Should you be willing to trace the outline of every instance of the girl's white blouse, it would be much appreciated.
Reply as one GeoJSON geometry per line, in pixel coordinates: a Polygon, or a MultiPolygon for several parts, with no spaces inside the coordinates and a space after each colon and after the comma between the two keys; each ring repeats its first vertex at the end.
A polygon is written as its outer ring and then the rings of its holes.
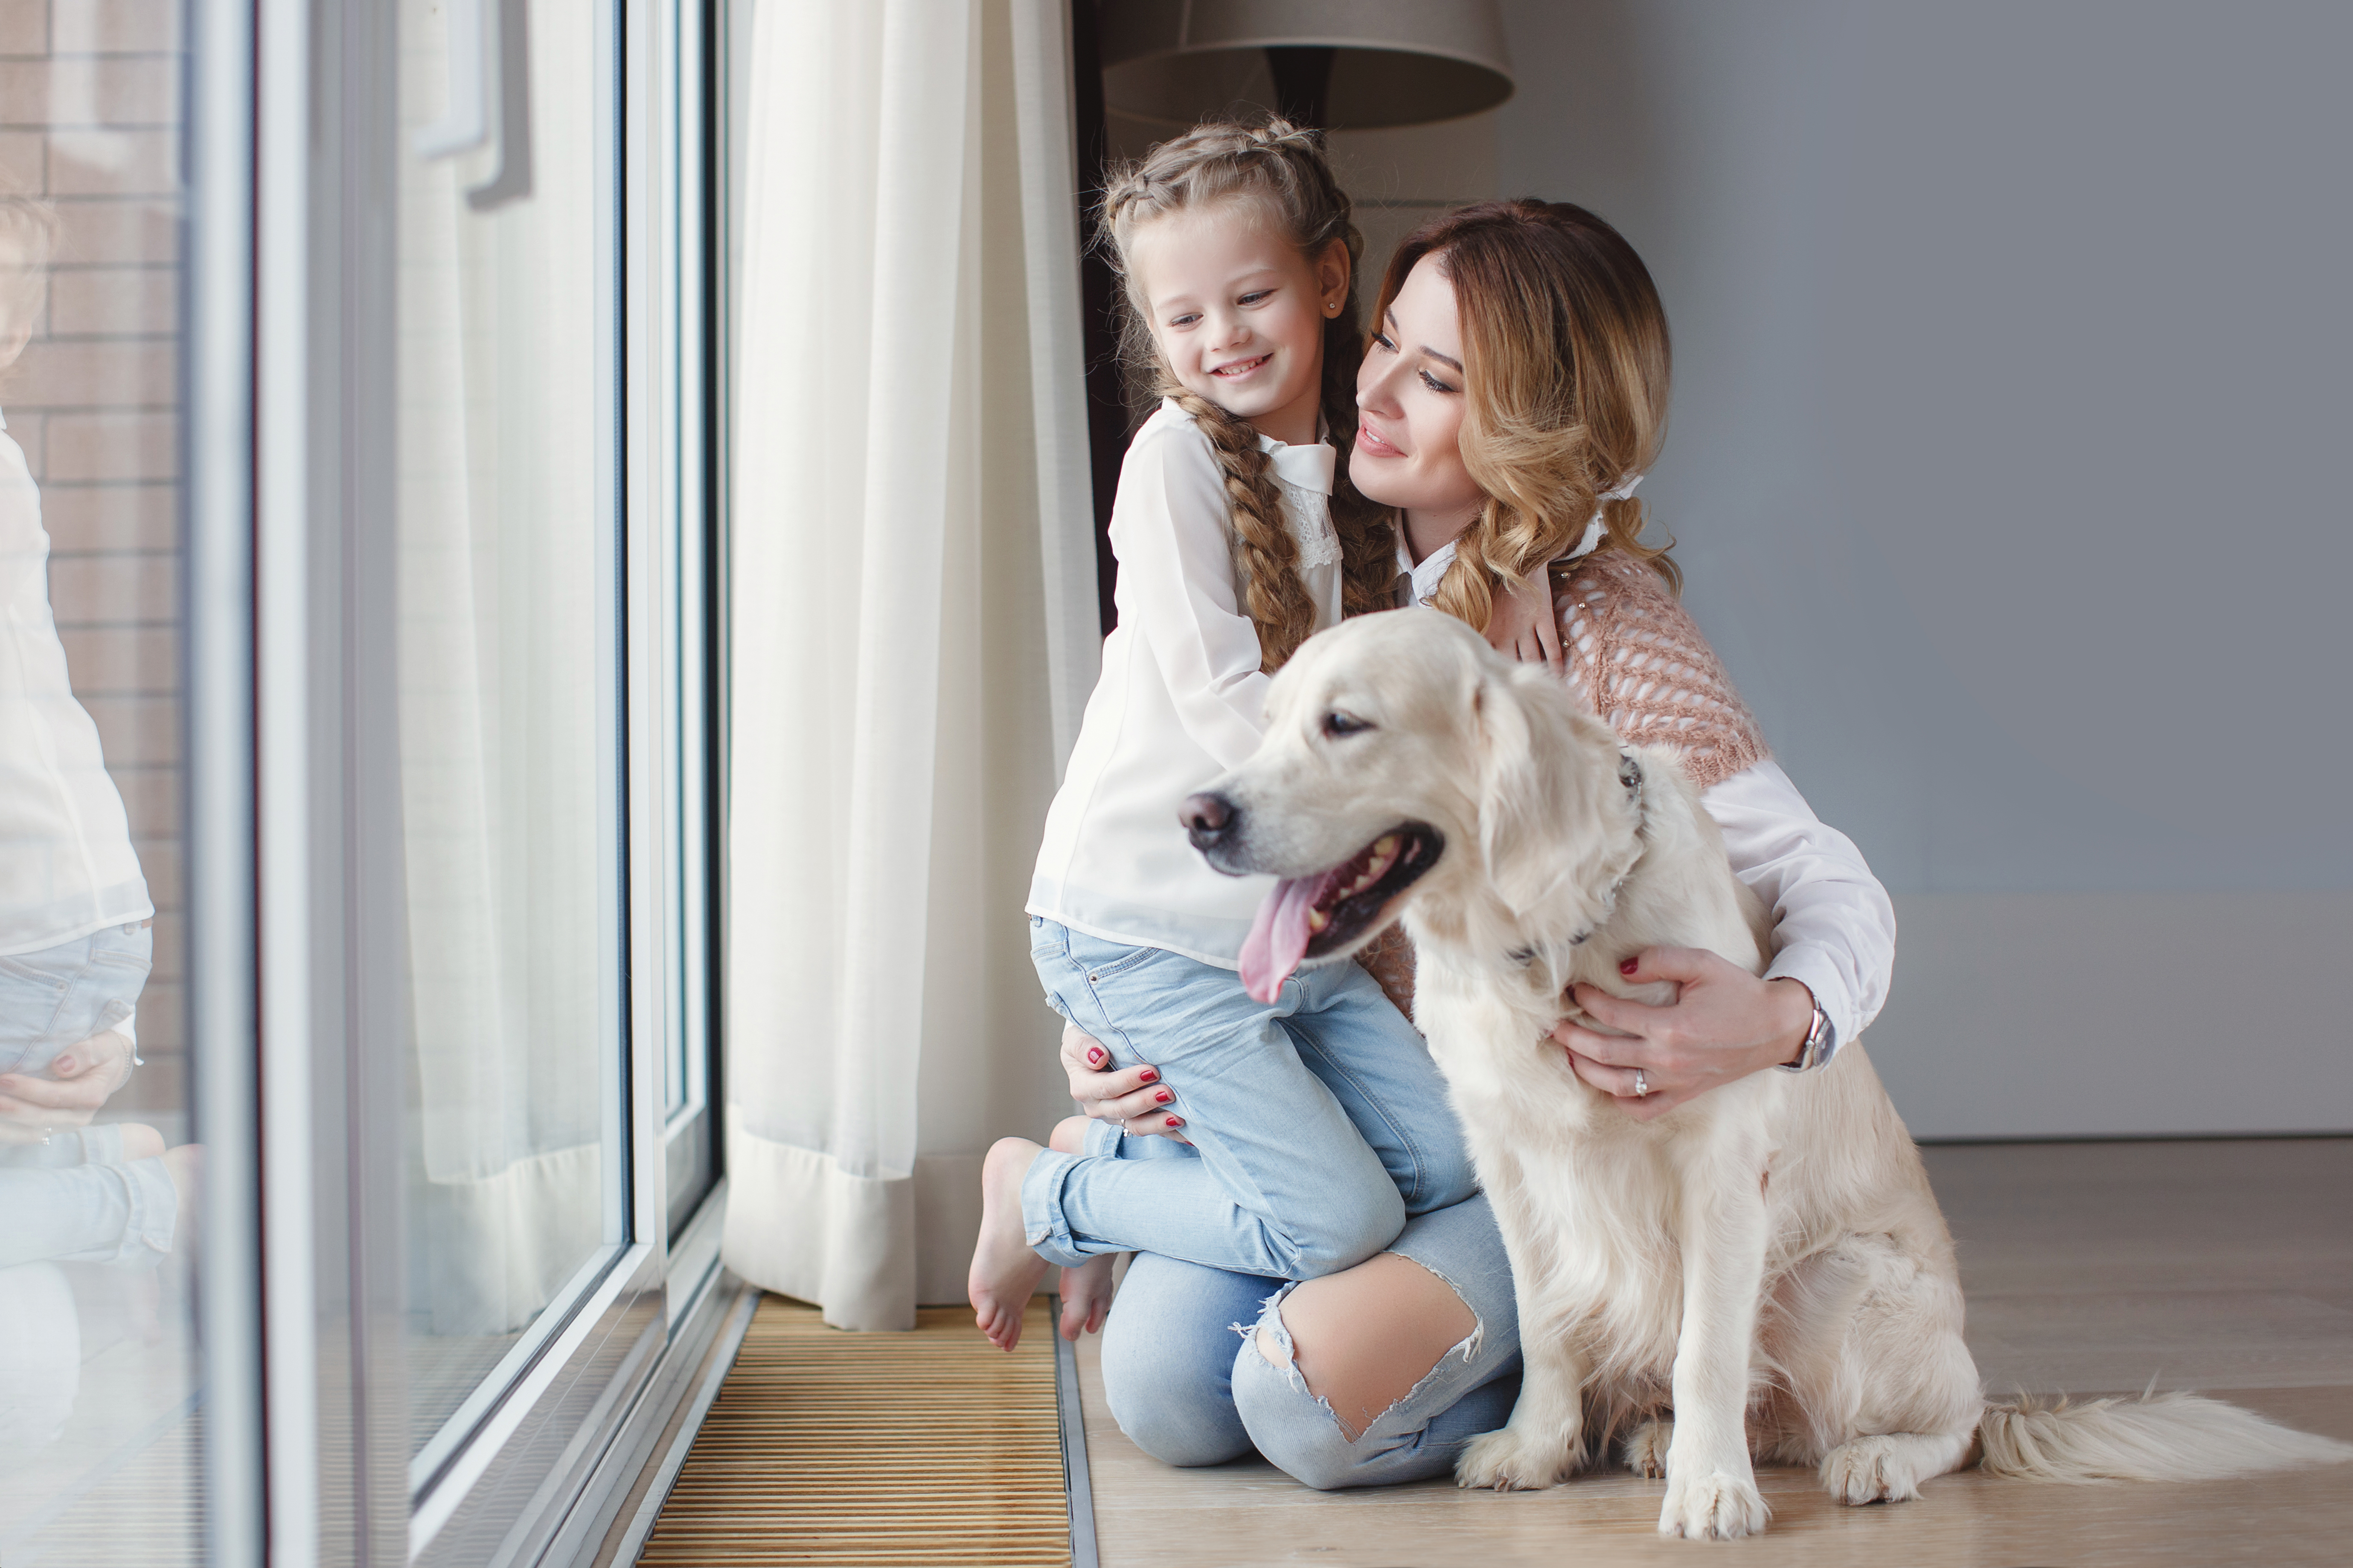
{"type": "Polygon", "coordinates": [[[71,692],[66,659],[47,599],[48,541],[42,524],[38,492],[21,449],[11,437],[0,433],[0,957],[35,952],[115,925],[148,919],[153,911],[130,837],[122,800],[104,768],[97,726],[71,692]]]}
{"type": "MultiPolygon", "coordinates": [[[[1257,749],[1268,682],[1255,626],[1240,606],[1224,477],[1209,440],[1174,402],[1165,402],[1137,433],[1124,458],[1108,534],[1120,566],[1114,591],[1119,625],[1104,640],[1102,668],[1061,786],[1050,808],[1027,910],[1109,941],[1176,952],[1220,967],[1237,968],[1240,948],[1271,877],[1230,878],[1212,870],[1190,847],[1176,816],[1182,801],[1257,749]]],[[[1341,619],[1341,552],[1328,514],[1337,456],[1329,445],[1293,446],[1261,437],[1271,457],[1320,631],[1341,619]]]]}

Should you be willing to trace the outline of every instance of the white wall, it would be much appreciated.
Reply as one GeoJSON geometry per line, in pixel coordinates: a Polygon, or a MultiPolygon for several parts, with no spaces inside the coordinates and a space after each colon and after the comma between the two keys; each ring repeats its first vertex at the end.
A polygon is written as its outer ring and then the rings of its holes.
{"type": "Polygon", "coordinates": [[[1657,274],[1676,336],[1678,388],[1668,454],[1644,493],[1682,542],[1691,604],[1816,808],[1857,837],[1896,897],[1905,932],[1895,993],[1871,1047],[1915,1132],[1945,1136],[2353,1129],[2353,1026],[2338,996],[2353,962],[2353,723],[2348,448],[2353,448],[2353,211],[2346,170],[2353,138],[2353,9],[2338,5],[2209,6],[2099,0],[2063,6],[1505,0],[1518,93],[1496,116],[1500,191],[1583,202],[1622,227],[1657,274]]]}

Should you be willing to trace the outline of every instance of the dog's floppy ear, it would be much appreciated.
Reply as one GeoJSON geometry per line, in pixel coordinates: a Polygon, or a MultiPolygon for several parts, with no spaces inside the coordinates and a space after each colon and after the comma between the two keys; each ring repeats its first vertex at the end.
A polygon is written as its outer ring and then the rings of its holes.
{"type": "Polygon", "coordinates": [[[1490,884],[1515,915],[1528,915],[1572,878],[1571,847],[1567,837],[1575,805],[1563,795],[1575,788],[1560,727],[1542,721],[1547,716],[1531,711],[1530,698],[1539,698],[1520,672],[1490,670],[1482,674],[1473,698],[1480,736],[1478,805],[1481,846],[1490,884]]]}
{"type": "Polygon", "coordinates": [[[1476,694],[1481,747],[1479,775],[1480,838],[1490,884],[1526,929],[1588,927],[1606,913],[1607,861],[1623,837],[1609,814],[1622,810],[1619,746],[1608,728],[1580,710],[1556,679],[1535,668],[1491,669],[1482,673],[1476,694]]]}

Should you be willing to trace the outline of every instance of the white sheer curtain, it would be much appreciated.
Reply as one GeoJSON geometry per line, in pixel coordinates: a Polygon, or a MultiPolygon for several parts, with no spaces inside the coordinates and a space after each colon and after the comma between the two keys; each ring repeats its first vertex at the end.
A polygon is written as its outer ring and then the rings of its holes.
{"type": "Polygon", "coordinates": [[[1085,437],[1065,5],[1059,0],[760,0],[753,32],[733,512],[726,1261],[752,1281],[820,1304],[837,1327],[908,1329],[918,1301],[958,1301],[977,1212],[978,1158],[997,1134],[1042,1135],[1060,1107],[1054,1024],[1030,973],[1021,908],[1039,826],[1099,660],[1085,437]]]}
{"type": "MultiPolygon", "coordinates": [[[[598,706],[611,692],[596,670],[596,417],[592,7],[543,4],[532,16],[533,187],[528,198],[484,214],[469,207],[464,190],[481,176],[471,163],[400,158],[398,681],[403,828],[414,1052],[409,1301],[421,1331],[436,1335],[501,1335],[525,1325],[602,1239],[600,1166],[608,991],[600,998],[600,857],[598,706]]],[[[445,22],[427,6],[404,15],[407,120],[424,121],[444,99],[445,22]]]]}

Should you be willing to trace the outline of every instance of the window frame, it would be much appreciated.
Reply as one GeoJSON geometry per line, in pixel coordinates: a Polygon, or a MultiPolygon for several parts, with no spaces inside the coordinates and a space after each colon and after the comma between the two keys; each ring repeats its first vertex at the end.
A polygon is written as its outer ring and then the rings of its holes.
{"type": "Polygon", "coordinates": [[[395,160],[406,155],[396,110],[394,8],[262,0],[190,12],[186,419],[192,1029],[200,1133],[212,1148],[205,1280],[210,1396],[205,1460],[208,1563],[565,1562],[593,1548],[626,1486],[737,1289],[718,1267],[717,1066],[720,621],[716,264],[714,18],[710,0],[596,0],[598,73],[612,97],[599,121],[599,297],[608,307],[598,352],[607,551],[599,588],[613,686],[608,865],[619,1050],[607,1094],[625,1159],[607,1163],[608,1198],[626,1221],[411,1468],[403,1356],[401,1095],[405,1030],[396,755],[382,721],[392,688],[392,328],[395,160]],[[665,1065],[689,1063],[687,1102],[666,1115],[665,1065]]]}

